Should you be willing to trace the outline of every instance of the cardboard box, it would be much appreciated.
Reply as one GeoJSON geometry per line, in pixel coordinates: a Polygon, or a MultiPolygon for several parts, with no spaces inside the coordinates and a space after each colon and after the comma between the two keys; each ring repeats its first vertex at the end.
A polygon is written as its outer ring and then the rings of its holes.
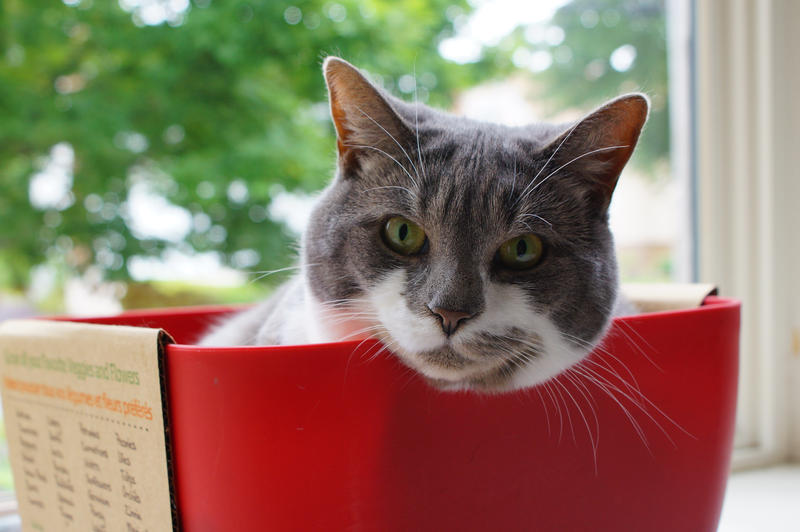
{"type": "Polygon", "coordinates": [[[36,320],[19,320],[0,323],[0,369],[4,415],[18,505],[25,530],[170,530],[177,525],[167,459],[168,440],[162,399],[165,383],[163,379],[164,345],[171,340],[159,329],[36,320]]]}

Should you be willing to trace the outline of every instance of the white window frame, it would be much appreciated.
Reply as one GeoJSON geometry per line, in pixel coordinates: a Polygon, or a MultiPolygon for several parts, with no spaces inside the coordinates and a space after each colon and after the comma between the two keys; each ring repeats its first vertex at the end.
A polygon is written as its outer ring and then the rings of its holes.
{"type": "Polygon", "coordinates": [[[800,458],[800,283],[798,279],[800,270],[800,123],[800,34],[796,29],[800,18],[800,3],[793,0],[687,0],[694,15],[694,132],[694,169],[698,280],[717,284],[722,294],[742,299],[741,367],[736,442],[733,464],[734,469],[757,467],[800,458]]]}

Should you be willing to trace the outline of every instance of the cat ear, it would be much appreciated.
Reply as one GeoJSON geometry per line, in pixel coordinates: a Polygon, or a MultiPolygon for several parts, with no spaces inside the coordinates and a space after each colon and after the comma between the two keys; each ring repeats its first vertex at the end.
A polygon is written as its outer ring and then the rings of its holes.
{"type": "Polygon", "coordinates": [[[607,103],[582,119],[551,143],[544,151],[545,157],[552,158],[547,166],[553,170],[545,170],[545,175],[557,169],[563,168],[564,173],[578,175],[580,186],[603,212],[607,209],[620,174],[633,152],[643,126],[647,119],[650,102],[644,94],[634,93],[622,96],[607,103]]]}
{"type": "Polygon", "coordinates": [[[348,168],[357,162],[358,154],[377,151],[394,152],[410,130],[392,107],[385,96],[373,85],[365,77],[359,70],[349,63],[337,57],[327,57],[322,65],[329,95],[331,113],[337,134],[337,142],[340,161],[344,168],[348,168]]]}

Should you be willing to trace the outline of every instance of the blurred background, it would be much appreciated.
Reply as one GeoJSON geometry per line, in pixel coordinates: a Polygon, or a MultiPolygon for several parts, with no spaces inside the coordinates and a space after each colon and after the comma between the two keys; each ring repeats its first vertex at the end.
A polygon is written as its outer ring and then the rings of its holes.
{"type": "Polygon", "coordinates": [[[620,188],[613,215],[627,279],[669,279],[673,272],[676,205],[649,198],[675,195],[670,185],[665,13],[662,2],[571,1],[415,2],[368,1],[228,2],[175,0],[51,1],[4,1],[0,58],[0,303],[23,312],[97,314],[135,308],[259,299],[288,274],[264,274],[291,265],[313,194],[330,180],[335,163],[335,142],[320,65],[325,55],[338,54],[371,73],[373,79],[395,94],[475,117],[520,124],[540,120],[571,121],[607,99],[632,90],[645,90],[654,101],[650,122],[620,188]],[[651,224],[636,223],[646,211],[651,224]]]}
{"type": "MultiPolygon", "coordinates": [[[[776,360],[789,356],[790,313],[770,326],[769,318],[794,292],[777,293],[798,253],[764,238],[786,227],[788,194],[779,180],[767,181],[772,188],[757,191],[748,176],[782,174],[780,142],[789,138],[790,100],[791,60],[780,53],[800,12],[791,0],[740,1],[644,0],[368,0],[240,1],[198,0],[6,0],[0,3],[0,320],[46,313],[107,314],[135,308],[252,301],[263,298],[288,275],[314,194],[330,180],[335,164],[335,142],[320,65],[325,55],[337,54],[366,70],[374,81],[398,96],[476,118],[513,124],[574,120],[606,100],[625,92],[644,91],[652,98],[651,114],[638,148],[618,185],[610,215],[625,281],[707,280],[746,300],[742,390],[736,446],[759,451],[751,466],[773,463],[789,456],[789,430],[777,405],[791,397],[776,360]],[[777,279],[762,293],[764,279],[777,279]]],[[[0,490],[12,488],[4,447],[0,445],[0,490]]]]}

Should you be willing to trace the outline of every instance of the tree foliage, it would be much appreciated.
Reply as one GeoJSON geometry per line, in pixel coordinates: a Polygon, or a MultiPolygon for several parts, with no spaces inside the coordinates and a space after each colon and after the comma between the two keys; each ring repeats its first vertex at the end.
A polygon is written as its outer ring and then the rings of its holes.
{"type": "Polygon", "coordinates": [[[445,104],[453,91],[477,80],[482,64],[460,67],[442,59],[435,50],[438,41],[454,31],[444,12],[452,3],[466,7],[464,0],[408,1],[303,0],[291,3],[276,1],[197,1],[178,13],[163,12],[161,23],[144,9],[149,5],[172,6],[176,2],[6,0],[0,10],[0,264],[0,284],[24,287],[30,267],[49,258],[76,272],[98,265],[109,277],[126,278],[126,265],[132,256],[158,255],[165,247],[219,251],[228,262],[239,250],[255,250],[258,261],[246,265],[254,270],[285,266],[291,239],[265,212],[278,184],[288,190],[318,190],[331,176],[335,153],[320,67],[323,56],[338,53],[367,69],[381,74],[383,83],[395,91],[400,76],[416,71],[422,90],[435,103],[445,104]],[[183,239],[156,238],[132,227],[130,192],[138,184],[191,212],[192,226],[183,239]],[[74,174],[67,195],[55,204],[32,207],[29,196],[30,178],[47,166],[48,155],[58,143],[67,143],[74,153],[74,174]]]}
{"type": "Polygon", "coordinates": [[[95,0],[5,0],[0,6],[0,286],[24,288],[32,266],[46,262],[59,265],[70,274],[95,268],[107,278],[126,279],[132,258],[158,255],[168,248],[218,252],[225,262],[256,271],[286,266],[293,248],[283,226],[270,218],[267,207],[280,190],[317,190],[331,178],[336,150],[319,64],[326,54],[339,54],[371,72],[391,91],[445,106],[456,91],[510,70],[515,50],[549,53],[553,64],[533,77],[554,106],[587,106],[626,91],[642,88],[653,97],[655,107],[637,160],[645,165],[665,158],[668,152],[666,61],[663,4],[659,1],[574,0],[560,8],[549,25],[562,29],[561,39],[532,37],[531,28],[520,27],[496,47],[484,49],[483,60],[463,66],[446,61],[437,52],[438,42],[452,34],[471,8],[465,0],[299,0],[292,3],[268,0],[199,0],[189,1],[122,0],[118,3],[95,0]],[[136,190],[146,190],[186,210],[182,219],[165,218],[164,236],[136,228],[133,210],[136,190]],[[69,182],[61,195],[51,189],[49,202],[32,201],[35,176],[53,167],[60,157],[75,158],[62,172],[69,182]],[[622,72],[610,67],[610,57],[624,44],[634,48],[637,58],[622,72]],[[408,74],[416,74],[418,91],[409,88],[408,74]]]}
{"type": "Polygon", "coordinates": [[[572,0],[557,10],[545,28],[518,28],[510,40],[509,46],[517,46],[531,55],[540,52],[548,54],[551,61],[548,68],[534,75],[535,82],[541,86],[540,96],[546,99],[553,108],[573,107],[586,108],[627,92],[642,91],[651,97],[651,112],[642,141],[637,148],[634,163],[645,168],[660,162],[666,162],[669,154],[669,124],[666,20],[663,0],[572,0]]]}

